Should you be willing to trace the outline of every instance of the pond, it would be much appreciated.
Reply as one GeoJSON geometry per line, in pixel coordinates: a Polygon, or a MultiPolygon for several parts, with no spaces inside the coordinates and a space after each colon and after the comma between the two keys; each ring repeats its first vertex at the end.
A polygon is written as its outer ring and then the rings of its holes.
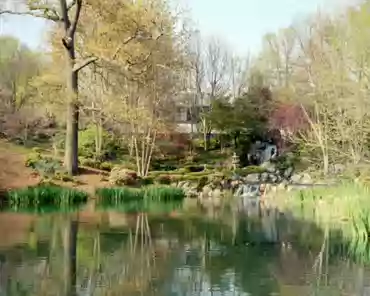
{"type": "Polygon", "coordinates": [[[89,209],[67,213],[52,212],[39,214],[0,212],[0,295],[155,295],[255,295],[259,296],[278,295],[370,295],[370,272],[366,265],[352,257],[347,244],[340,240],[338,235],[322,231],[313,225],[295,220],[276,211],[249,207],[247,212],[228,209],[217,211],[201,210],[138,214],[115,210],[98,211],[89,209]]]}

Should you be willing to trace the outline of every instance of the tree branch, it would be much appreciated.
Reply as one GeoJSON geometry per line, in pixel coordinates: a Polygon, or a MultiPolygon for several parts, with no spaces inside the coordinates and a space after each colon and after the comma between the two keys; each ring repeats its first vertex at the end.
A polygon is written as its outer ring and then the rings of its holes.
{"type": "MultiPolygon", "coordinates": [[[[75,15],[68,31],[67,36],[72,39],[75,34],[77,26],[80,16],[82,5],[83,0],[75,0],[77,6],[76,9],[75,15]]],[[[68,11],[68,6],[67,9],[68,11]]]]}
{"type": "Polygon", "coordinates": [[[58,17],[60,16],[52,15],[48,14],[48,12],[46,9],[42,14],[41,12],[31,11],[20,12],[8,10],[1,10],[0,13],[0,15],[5,14],[15,15],[26,16],[30,16],[34,17],[39,18],[50,20],[56,22],[58,22],[62,21],[62,18],[58,17]]]}
{"type": "Polygon", "coordinates": [[[90,64],[93,63],[99,59],[96,57],[90,57],[86,59],[81,61],[81,62],[75,64],[72,70],[75,72],[78,72],[79,71],[90,64]]]}

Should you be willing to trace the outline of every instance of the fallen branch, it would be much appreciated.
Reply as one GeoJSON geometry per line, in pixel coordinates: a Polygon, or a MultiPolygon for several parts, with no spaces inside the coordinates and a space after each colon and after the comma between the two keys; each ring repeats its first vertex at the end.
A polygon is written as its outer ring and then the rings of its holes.
{"type": "Polygon", "coordinates": [[[72,70],[75,72],[78,72],[79,71],[90,64],[93,63],[99,59],[96,57],[91,57],[86,59],[81,61],[81,62],[75,64],[72,70]]]}

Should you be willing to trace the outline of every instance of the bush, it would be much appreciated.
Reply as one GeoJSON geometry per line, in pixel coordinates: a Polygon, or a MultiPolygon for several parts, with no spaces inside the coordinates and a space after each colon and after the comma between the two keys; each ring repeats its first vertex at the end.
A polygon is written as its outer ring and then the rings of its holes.
{"type": "Polygon", "coordinates": [[[101,163],[99,160],[95,160],[91,158],[79,157],[79,163],[83,166],[98,169],[100,169],[101,163]]]}
{"type": "Polygon", "coordinates": [[[42,160],[42,158],[41,153],[37,152],[33,152],[29,154],[26,159],[25,164],[26,167],[29,167],[34,169],[37,163],[42,160]]]}
{"type": "Polygon", "coordinates": [[[59,180],[65,182],[71,182],[75,181],[73,177],[68,174],[67,172],[63,171],[60,171],[56,172],[53,179],[55,180],[59,180]]]}
{"type": "Polygon", "coordinates": [[[104,162],[102,163],[101,163],[99,168],[102,170],[110,172],[113,169],[114,165],[112,163],[108,162],[104,162]]]}
{"type": "Polygon", "coordinates": [[[160,184],[166,185],[170,185],[172,181],[172,179],[170,175],[160,175],[154,180],[160,184]]]}
{"type": "Polygon", "coordinates": [[[131,186],[136,185],[138,181],[138,177],[136,172],[120,166],[114,166],[110,172],[109,181],[112,185],[126,185],[131,186]]]}
{"type": "Polygon", "coordinates": [[[141,185],[146,186],[146,185],[150,185],[154,184],[154,178],[150,177],[145,177],[141,179],[141,185]]]}
{"type": "Polygon", "coordinates": [[[244,168],[240,168],[236,170],[235,169],[235,174],[239,175],[240,176],[246,176],[252,174],[259,174],[265,172],[265,169],[262,168],[258,166],[249,166],[244,168]]]}
{"type": "Polygon", "coordinates": [[[110,134],[107,131],[103,130],[102,137],[102,148],[101,155],[95,155],[96,151],[95,145],[96,127],[94,126],[89,126],[88,128],[79,132],[79,155],[88,158],[99,158],[99,160],[106,160],[116,158],[118,153],[123,153],[122,148],[118,140],[116,139],[110,134]]]}
{"type": "Polygon", "coordinates": [[[57,160],[50,158],[43,158],[34,164],[34,168],[37,172],[42,178],[50,178],[54,177],[56,173],[60,172],[62,169],[61,163],[57,160]]]}
{"type": "Polygon", "coordinates": [[[191,173],[197,172],[201,172],[204,171],[204,165],[189,165],[185,167],[186,172],[191,173]]]}

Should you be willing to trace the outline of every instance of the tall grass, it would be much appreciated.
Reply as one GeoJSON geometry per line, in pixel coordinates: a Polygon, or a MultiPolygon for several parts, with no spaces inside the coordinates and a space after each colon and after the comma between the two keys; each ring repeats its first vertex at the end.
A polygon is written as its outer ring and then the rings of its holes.
{"type": "Polygon", "coordinates": [[[8,191],[6,196],[8,208],[9,207],[16,210],[19,209],[37,209],[42,207],[47,208],[52,206],[61,208],[67,208],[73,206],[77,206],[82,204],[86,202],[88,198],[88,194],[84,192],[58,186],[54,185],[39,185],[41,186],[30,187],[8,191]]]}
{"type": "Polygon", "coordinates": [[[181,189],[168,186],[153,186],[138,188],[117,187],[115,188],[101,188],[96,190],[96,196],[98,197],[98,201],[97,205],[105,208],[110,207],[108,208],[114,207],[118,209],[123,209],[126,211],[151,211],[155,209],[163,210],[165,204],[167,204],[169,208],[175,207],[176,209],[185,197],[185,192],[181,189]]]}
{"type": "Polygon", "coordinates": [[[278,197],[277,205],[285,211],[290,211],[298,218],[314,222],[323,228],[328,227],[332,230],[339,230],[343,237],[349,241],[356,241],[356,244],[366,244],[370,242],[369,236],[370,234],[370,191],[368,187],[362,184],[351,182],[344,182],[339,185],[331,187],[314,187],[310,189],[306,189],[299,191],[292,191],[278,197]]]}

